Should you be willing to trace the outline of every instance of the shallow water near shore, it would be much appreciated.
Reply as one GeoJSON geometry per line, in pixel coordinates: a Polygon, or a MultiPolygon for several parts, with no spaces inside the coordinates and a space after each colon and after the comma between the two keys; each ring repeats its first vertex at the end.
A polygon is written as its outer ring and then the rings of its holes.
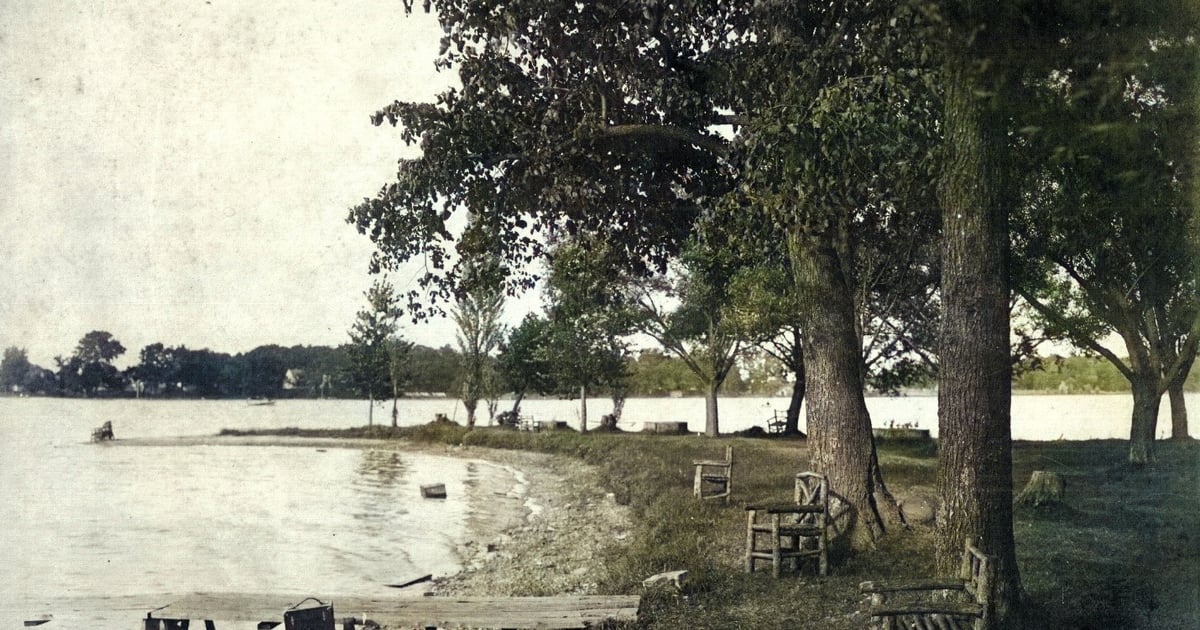
{"type": "MultiPolygon", "coordinates": [[[[254,445],[225,446],[199,442],[170,447],[153,437],[191,433],[193,416],[154,415],[155,404],[141,405],[142,419],[133,421],[138,411],[113,412],[138,401],[0,400],[0,489],[0,603],[0,627],[20,627],[20,622],[45,613],[54,614],[54,627],[133,627],[149,608],[119,615],[113,610],[70,612],[71,604],[55,605],[56,601],[195,591],[221,591],[311,594],[397,595],[388,585],[424,574],[449,575],[461,569],[454,549],[466,534],[468,485],[508,473],[485,462],[384,449],[254,445]],[[118,443],[88,444],[90,428],[113,416],[118,443]],[[422,500],[419,485],[444,482],[449,500],[422,500]]],[[[229,423],[236,407],[209,404],[209,412],[229,423]]]]}

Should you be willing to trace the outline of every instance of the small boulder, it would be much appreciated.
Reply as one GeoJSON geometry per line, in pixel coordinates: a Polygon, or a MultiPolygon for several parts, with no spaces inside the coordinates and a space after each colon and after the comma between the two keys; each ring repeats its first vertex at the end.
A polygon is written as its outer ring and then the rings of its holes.
{"type": "Polygon", "coordinates": [[[897,493],[897,503],[906,522],[911,525],[933,526],[939,502],[935,489],[924,486],[914,486],[897,493]]]}
{"type": "Polygon", "coordinates": [[[651,576],[643,580],[643,588],[650,588],[669,585],[677,590],[681,590],[686,582],[688,577],[688,572],[685,570],[678,570],[661,573],[651,576]]]}

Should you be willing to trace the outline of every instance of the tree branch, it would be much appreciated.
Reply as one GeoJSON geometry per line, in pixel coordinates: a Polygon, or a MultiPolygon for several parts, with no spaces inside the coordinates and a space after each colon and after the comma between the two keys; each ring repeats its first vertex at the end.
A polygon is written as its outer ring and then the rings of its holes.
{"type": "Polygon", "coordinates": [[[646,124],[624,124],[604,127],[599,130],[600,136],[608,138],[644,138],[662,140],[693,145],[721,157],[728,157],[731,149],[725,140],[678,127],[666,125],[646,124]]]}
{"type": "Polygon", "coordinates": [[[1068,320],[1038,300],[1026,291],[1018,289],[1017,293],[1038,312],[1067,331],[1073,341],[1099,354],[1112,363],[1126,378],[1132,382],[1135,376],[1132,370],[1110,350],[1099,344],[1096,340],[1081,335],[1077,335],[1073,327],[1068,320]]]}

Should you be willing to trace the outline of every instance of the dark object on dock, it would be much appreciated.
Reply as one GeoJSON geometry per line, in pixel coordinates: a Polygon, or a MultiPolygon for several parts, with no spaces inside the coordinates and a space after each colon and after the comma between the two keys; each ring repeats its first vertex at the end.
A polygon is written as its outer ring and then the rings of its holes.
{"type": "MultiPolygon", "coordinates": [[[[334,623],[350,629],[373,625],[404,628],[545,628],[549,629],[604,627],[611,621],[636,622],[640,600],[639,596],[484,597],[393,597],[367,598],[339,597],[338,608],[352,613],[334,617],[334,623]]],[[[293,607],[298,598],[284,595],[198,593],[182,596],[163,595],[169,604],[155,608],[144,618],[145,630],[186,627],[186,620],[205,620],[205,628],[214,630],[217,619],[223,622],[256,623],[262,628],[278,625],[281,612],[293,607]]]]}
{"type": "Polygon", "coordinates": [[[333,604],[326,604],[315,598],[308,598],[283,613],[285,630],[336,630],[333,604]],[[297,607],[309,599],[318,602],[316,606],[304,608],[297,607]]]}
{"type": "Polygon", "coordinates": [[[114,436],[111,421],[107,421],[100,427],[92,431],[91,442],[99,442],[107,440],[113,440],[114,436]]]}
{"type": "Polygon", "coordinates": [[[418,577],[411,578],[394,583],[386,584],[387,587],[394,588],[405,588],[417,584],[427,582],[432,580],[432,574],[425,574],[418,577]]]}
{"type": "Polygon", "coordinates": [[[649,421],[643,423],[643,432],[659,434],[683,434],[688,433],[687,422],[669,421],[649,421]]]}
{"type": "Polygon", "coordinates": [[[427,499],[432,498],[444,499],[447,497],[445,485],[440,483],[437,484],[421,485],[420,489],[422,497],[427,499]]]}

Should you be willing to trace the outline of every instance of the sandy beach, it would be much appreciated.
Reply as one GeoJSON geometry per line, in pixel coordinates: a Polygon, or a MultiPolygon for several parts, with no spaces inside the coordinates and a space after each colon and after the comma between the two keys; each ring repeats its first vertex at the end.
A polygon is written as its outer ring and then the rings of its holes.
{"type": "Polygon", "coordinates": [[[455,575],[435,576],[433,581],[407,587],[403,592],[488,596],[593,594],[604,569],[602,558],[625,544],[630,528],[629,508],[617,504],[614,496],[600,487],[595,469],[575,459],[531,452],[457,446],[419,445],[399,440],[309,438],[286,436],[208,436],[121,440],[126,445],[167,446],[236,445],[311,448],[352,448],[406,451],[466,459],[488,471],[468,483],[470,511],[466,525],[467,535],[455,548],[463,569],[455,575]]]}

